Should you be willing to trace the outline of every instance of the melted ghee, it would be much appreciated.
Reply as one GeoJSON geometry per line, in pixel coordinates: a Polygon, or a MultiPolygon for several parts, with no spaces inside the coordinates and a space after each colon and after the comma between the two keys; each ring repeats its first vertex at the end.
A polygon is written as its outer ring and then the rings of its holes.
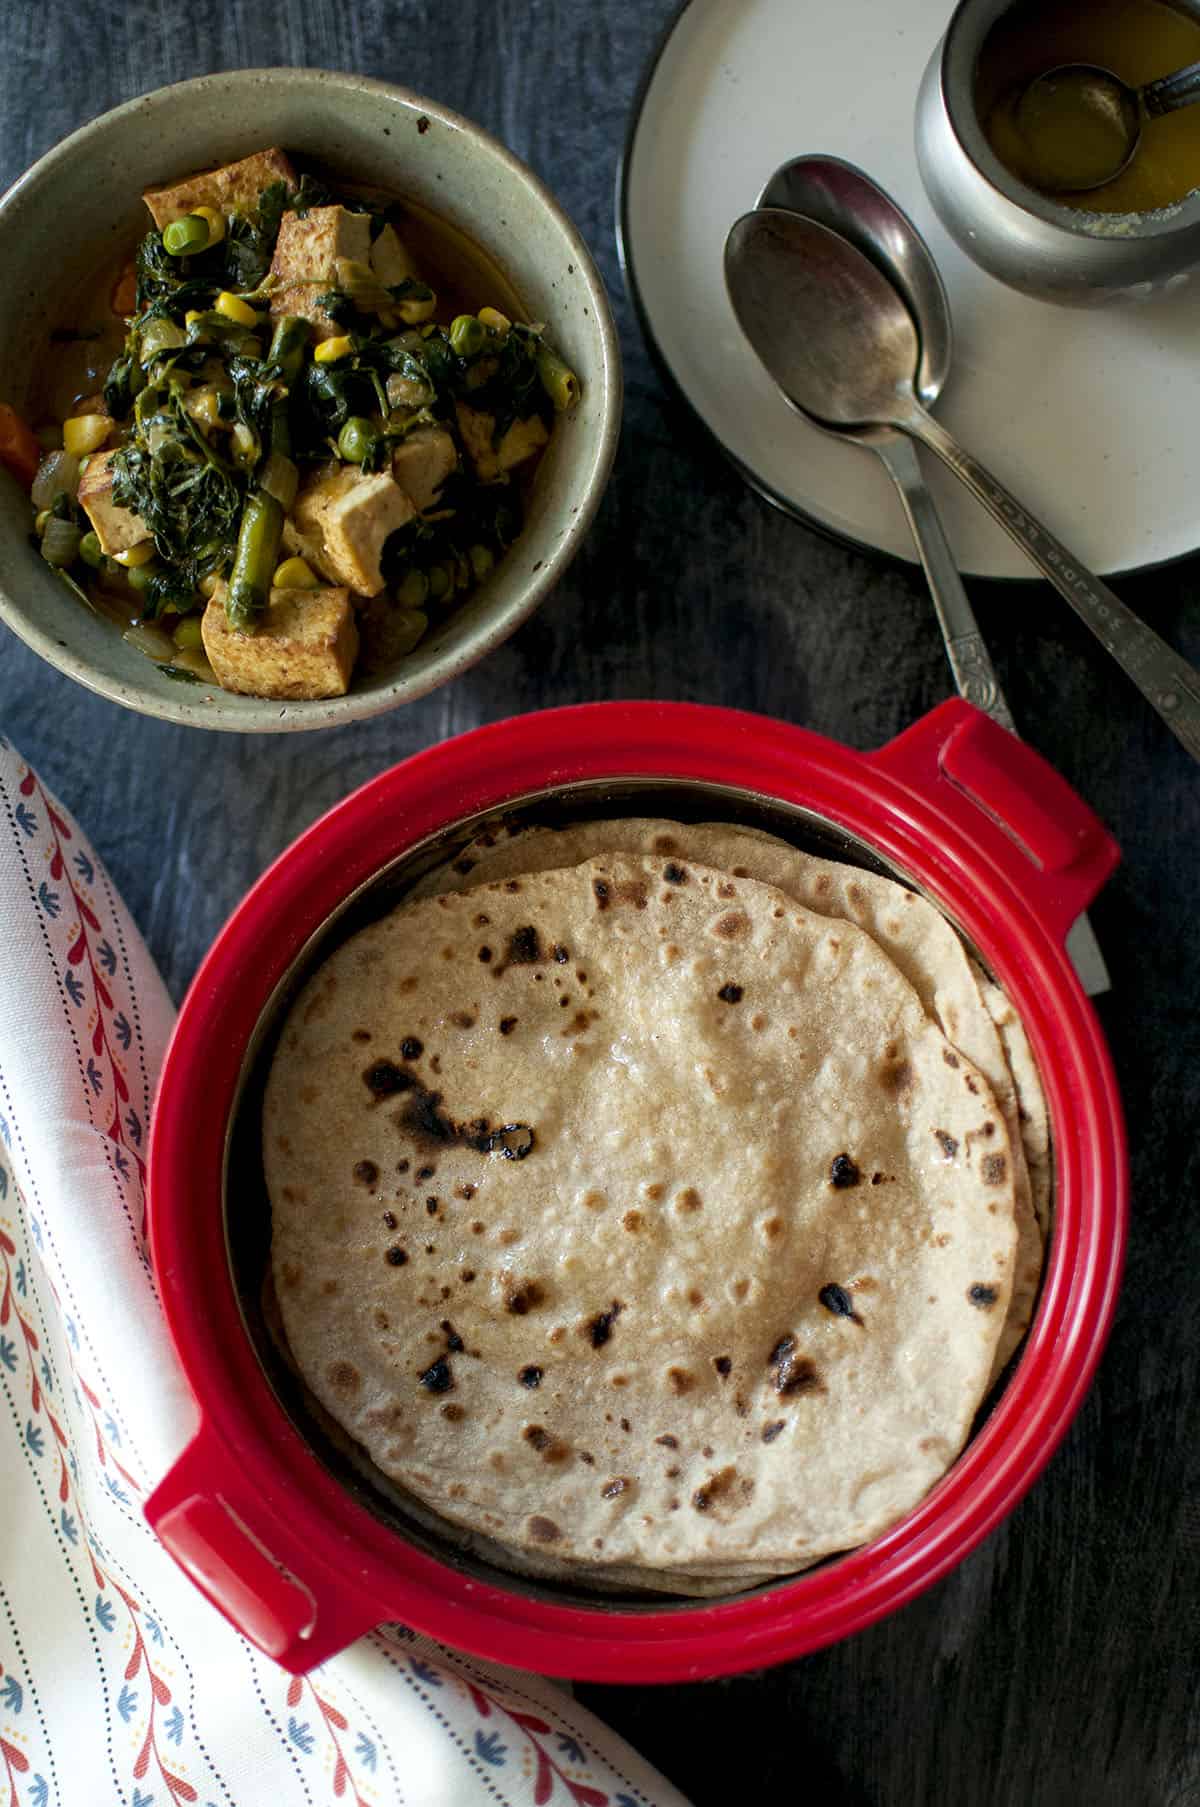
{"type": "MultiPolygon", "coordinates": [[[[976,106],[993,152],[1012,174],[1033,188],[1045,189],[1051,171],[1056,185],[1080,169],[1085,134],[1096,122],[1075,116],[1068,102],[1047,110],[1033,125],[1018,126],[1014,110],[1029,82],[1050,69],[1066,63],[1098,63],[1135,88],[1200,59],[1200,21],[1159,0],[1066,0],[1022,0],[999,19],[983,44],[977,71],[976,106]]],[[[1144,122],[1139,148],[1129,168],[1105,186],[1086,193],[1055,192],[1054,200],[1091,212],[1134,213],[1169,207],[1200,186],[1200,109],[1199,105],[1144,122]]]]}

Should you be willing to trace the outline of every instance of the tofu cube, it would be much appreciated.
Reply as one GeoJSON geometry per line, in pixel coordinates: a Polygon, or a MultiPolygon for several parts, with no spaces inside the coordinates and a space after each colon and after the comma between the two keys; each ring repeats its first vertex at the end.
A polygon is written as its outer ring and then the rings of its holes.
{"type": "Polygon", "coordinates": [[[257,632],[250,636],[230,629],[225,613],[226,584],[217,584],[200,623],[204,648],[218,682],[224,689],[246,695],[283,699],[314,700],[346,694],[358,651],[359,637],[349,593],[345,588],[273,589],[257,632]]]}
{"type": "Polygon", "coordinates": [[[332,585],[339,581],[328,567],[322,539],[311,531],[302,531],[290,513],[284,521],[282,535],[282,545],[287,554],[303,558],[312,571],[323,577],[332,585]]]}
{"type": "Polygon", "coordinates": [[[414,430],[394,449],[392,459],[392,475],[418,513],[431,507],[446,479],[458,466],[458,454],[450,433],[439,427],[422,427],[414,430]]]}
{"type": "Polygon", "coordinates": [[[315,555],[316,567],[323,575],[363,596],[373,596],[385,587],[379,559],[388,536],[414,518],[415,507],[388,470],[367,476],[354,466],[338,466],[331,472],[316,475],[298,490],[292,512],[297,538],[307,543],[315,555]]]}
{"type": "Polygon", "coordinates": [[[370,248],[370,220],[368,215],[353,212],[339,205],[311,208],[303,218],[293,213],[283,214],[270,273],[277,285],[271,295],[270,312],[275,319],[285,314],[299,315],[313,323],[318,341],[343,331],[317,304],[317,297],[336,284],[336,262],[340,257],[367,264],[370,248]]]}
{"type": "Polygon", "coordinates": [[[113,478],[111,464],[115,450],[92,455],[80,479],[77,500],[86,514],[105,554],[111,557],[151,538],[143,519],[135,512],[117,505],[112,501],[113,478]]]}
{"type": "Polygon", "coordinates": [[[385,286],[392,287],[407,279],[421,280],[414,260],[393,226],[388,224],[383,229],[370,247],[370,266],[385,286]]]}
{"type": "Polygon", "coordinates": [[[480,482],[490,483],[536,455],[549,441],[549,433],[538,415],[515,421],[506,431],[496,448],[492,444],[496,417],[458,401],[456,408],[459,429],[466,453],[480,482]]]}
{"type": "Polygon", "coordinates": [[[282,149],[272,148],[211,171],[200,172],[179,183],[145,192],[143,198],[159,230],[201,206],[209,206],[226,215],[253,213],[263,190],[281,179],[291,188],[297,183],[294,168],[282,149]]]}

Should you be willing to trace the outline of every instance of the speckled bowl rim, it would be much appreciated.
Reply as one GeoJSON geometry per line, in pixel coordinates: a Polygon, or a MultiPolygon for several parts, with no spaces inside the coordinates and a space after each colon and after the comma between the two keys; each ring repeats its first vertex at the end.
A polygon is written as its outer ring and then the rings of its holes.
{"type": "Polygon", "coordinates": [[[0,242],[10,207],[53,181],[59,168],[84,152],[95,134],[152,107],[186,104],[191,97],[216,88],[249,92],[265,83],[343,88],[350,99],[364,90],[461,133],[526,188],[557,223],[584,279],[598,341],[601,408],[595,447],[585,483],[564,534],[512,604],[496,615],[487,614],[418,675],[396,677],[387,687],[304,704],[261,698],[262,710],[236,718],[223,716],[181,686],[179,698],[130,694],[119,680],[110,679],[32,618],[26,607],[0,588],[0,619],[40,658],[93,693],[142,715],[211,731],[239,733],[299,732],[372,718],[425,695],[460,676],[513,634],[549,596],[576,554],[600,504],[616,452],[622,417],[623,383],[619,339],[604,284],[587,244],[545,183],[505,145],[470,119],[402,85],[339,71],[282,66],[211,73],[150,90],[98,115],[57,143],[0,195],[0,242]]]}

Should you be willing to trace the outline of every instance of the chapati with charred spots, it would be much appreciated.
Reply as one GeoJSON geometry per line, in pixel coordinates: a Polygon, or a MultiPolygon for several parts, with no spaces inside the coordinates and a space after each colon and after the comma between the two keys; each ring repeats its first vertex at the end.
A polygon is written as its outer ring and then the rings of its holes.
{"type": "Polygon", "coordinates": [[[904,973],[863,927],[807,909],[784,889],[665,850],[516,873],[408,902],[347,940],[315,972],[289,1011],[266,1085],[262,1144],[273,1215],[272,1274],[289,1349],[311,1391],[384,1474],[451,1525],[487,1538],[497,1560],[682,1588],[797,1568],[872,1537],[915,1505],[961,1449],[985,1388],[1013,1289],[1015,1166],[1007,1124],[983,1075],[947,1038],[904,973]]]}

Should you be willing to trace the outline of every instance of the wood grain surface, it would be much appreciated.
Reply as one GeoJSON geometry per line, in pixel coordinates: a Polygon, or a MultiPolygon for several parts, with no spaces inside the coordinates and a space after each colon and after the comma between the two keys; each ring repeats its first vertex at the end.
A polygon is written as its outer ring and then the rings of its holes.
{"type": "MultiPolygon", "coordinates": [[[[0,66],[0,175],[6,183],[80,122],[143,90],[212,69],[272,63],[326,65],[401,81],[461,109],[501,136],[553,186],[591,242],[619,313],[629,383],[617,471],[589,543],[553,600],[507,646],[458,682],[405,711],[325,735],[233,738],[175,728],[123,713],[60,678],[7,634],[0,649],[0,725],[86,825],[140,922],[177,998],[234,901],[294,835],[352,787],[406,754],[485,720],[574,699],[642,696],[709,700],[768,712],[864,748],[882,742],[950,692],[929,599],[915,574],[844,551],[765,508],[672,410],[652,370],[621,287],[613,235],[613,179],[636,82],[674,0],[293,0],[285,10],[239,0],[123,0],[121,5],[50,3],[5,10],[5,55],[0,66]]],[[[1126,862],[1092,914],[1115,984],[1100,1007],[1126,1099],[1135,1169],[1133,1242],[1116,1328],[1093,1392],[1047,1473],[1004,1527],[953,1575],[897,1616],[842,1646],[773,1672],[689,1688],[580,1690],[698,1803],[955,1804],[972,1807],[1194,1807],[1200,1800],[1200,1158],[1200,785],[1196,768],[1048,587],[974,584],[971,591],[1016,718],[1036,745],[1077,785],[1122,841],[1126,862]]],[[[1171,642],[1200,662],[1195,560],[1119,586],[1171,642]]]]}

